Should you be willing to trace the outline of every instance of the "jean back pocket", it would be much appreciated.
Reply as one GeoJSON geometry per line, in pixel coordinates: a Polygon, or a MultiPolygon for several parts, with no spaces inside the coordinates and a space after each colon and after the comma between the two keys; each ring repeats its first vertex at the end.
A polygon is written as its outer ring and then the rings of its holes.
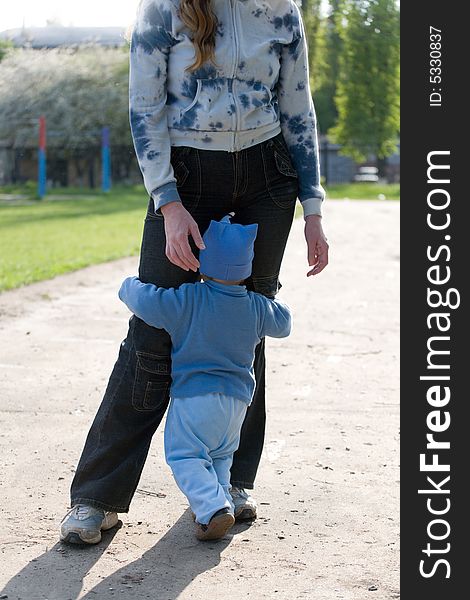
{"type": "Polygon", "coordinates": [[[162,408],[169,402],[169,393],[171,382],[171,363],[170,358],[164,355],[160,355],[137,351],[136,354],[137,358],[135,376],[132,397],[132,404],[135,409],[141,411],[150,411],[162,408]]]}

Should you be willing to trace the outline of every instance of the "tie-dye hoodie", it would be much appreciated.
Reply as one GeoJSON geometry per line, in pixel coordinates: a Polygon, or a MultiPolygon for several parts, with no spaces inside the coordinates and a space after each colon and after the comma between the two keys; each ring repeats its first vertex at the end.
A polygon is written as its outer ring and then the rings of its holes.
{"type": "Polygon", "coordinates": [[[218,21],[215,51],[216,66],[209,61],[192,73],[184,70],[195,61],[194,46],[190,39],[191,33],[178,15],[179,0],[141,0],[131,40],[130,56],[129,106],[131,129],[136,153],[146,189],[153,199],[156,209],[170,202],[180,200],[170,159],[170,145],[176,145],[235,152],[272,137],[282,131],[298,176],[299,196],[305,215],[320,214],[324,191],[320,184],[319,159],[315,112],[310,90],[306,38],[300,10],[294,0],[210,0],[218,21]]]}

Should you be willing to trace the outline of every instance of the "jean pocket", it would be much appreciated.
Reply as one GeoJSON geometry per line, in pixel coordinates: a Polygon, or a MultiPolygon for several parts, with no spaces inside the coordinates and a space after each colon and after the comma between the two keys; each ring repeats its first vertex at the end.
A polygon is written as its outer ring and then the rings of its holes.
{"type": "Polygon", "coordinates": [[[263,156],[267,189],[271,198],[276,205],[284,209],[290,208],[294,206],[298,195],[298,174],[293,164],[287,148],[283,147],[282,143],[275,138],[271,138],[263,149],[263,156]]]}
{"type": "Polygon", "coordinates": [[[278,171],[283,174],[290,177],[298,178],[298,174],[294,166],[287,146],[283,138],[279,136],[275,136],[272,140],[272,144],[274,149],[274,157],[278,171]]]}
{"type": "Polygon", "coordinates": [[[276,150],[274,150],[274,157],[277,169],[282,174],[288,177],[298,178],[297,172],[290,158],[283,155],[276,150]]]}
{"type": "Polygon", "coordinates": [[[150,196],[145,219],[147,221],[158,220],[162,220],[163,216],[160,210],[155,211],[155,205],[154,201],[150,196]]]}
{"type": "Polygon", "coordinates": [[[135,409],[141,411],[153,411],[163,407],[168,403],[171,380],[171,371],[170,358],[164,355],[159,355],[138,351],[136,353],[137,358],[135,376],[132,397],[132,404],[135,409]]]}
{"type": "Polygon", "coordinates": [[[181,188],[185,183],[190,173],[188,168],[182,160],[176,163],[174,169],[174,173],[176,180],[176,187],[181,188]]]}
{"type": "Polygon", "coordinates": [[[178,192],[184,207],[191,213],[196,209],[199,204],[201,196],[201,171],[199,153],[197,148],[189,146],[183,146],[181,147],[173,147],[171,159],[178,192]]]}

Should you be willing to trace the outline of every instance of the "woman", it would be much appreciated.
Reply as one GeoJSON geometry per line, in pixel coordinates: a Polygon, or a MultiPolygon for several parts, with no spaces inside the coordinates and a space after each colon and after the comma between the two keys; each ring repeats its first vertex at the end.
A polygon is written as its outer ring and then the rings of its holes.
{"type": "MultiPolygon", "coordinates": [[[[309,86],[306,38],[301,13],[293,0],[141,0],[131,41],[130,56],[130,122],[137,157],[150,198],[143,234],[139,271],[140,280],[169,288],[198,280],[198,251],[202,246],[201,235],[211,222],[234,210],[233,222],[258,224],[253,271],[246,287],[273,298],[280,287],[278,274],[298,197],[303,206],[310,275],[318,274],[326,265],[328,248],[321,226],[321,205],[324,195],[320,182],[316,119],[309,86]]],[[[71,488],[71,509],[61,524],[61,540],[78,543],[98,543],[102,530],[116,525],[118,512],[127,512],[142,471],[153,435],[167,409],[170,378],[170,338],[165,330],[151,328],[138,318],[132,317],[101,405],[90,430],[71,488]]],[[[232,493],[238,519],[256,518],[256,503],[246,490],[252,490],[263,446],[265,422],[265,367],[264,340],[257,347],[255,363],[256,391],[242,429],[241,441],[231,469],[232,493]]]]}

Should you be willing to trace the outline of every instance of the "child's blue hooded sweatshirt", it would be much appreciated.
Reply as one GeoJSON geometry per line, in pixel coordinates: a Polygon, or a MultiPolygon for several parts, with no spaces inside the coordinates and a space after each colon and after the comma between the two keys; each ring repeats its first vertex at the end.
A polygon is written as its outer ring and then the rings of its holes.
{"type": "Polygon", "coordinates": [[[170,147],[185,145],[203,149],[223,150],[234,152],[266,140],[282,132],[298,177],[299,195],[305,214],[321,214],[321,204],[325,194],[320,181],[316,117],[310,89],[306,36],[300,11],[294,0],[209,0],[218,21],[215,43],[215,65],[208,61],[194,72],[184,71],[196,60],[190,31],[179,17],[179,0],[141,0],[131,41],[130,57],[129,105],[131,130],[137,157],[147,191],[154,201],[156,209],[172,201],[180,201],[170,157],[170,147]]]}
{"type": "Polygon", "coordinates": [[[272,300],[260,294],[249,291],[242,285],[227,285],[212,281],[184,284],[177,288],[166,289],[143,283],[136,277],[129,277],[123,283],[119,292],[119,297],[135,315],[151,326],[164,329],[170,334],[172,342],[172,377],[171,396],[177,398],[190,397],[217,392],[237,398],[249,404],[252,400],[255,384],[253,368],[255,347],[264,336],[283,338],[289,335],[291,327],[291,314],[287,305],[277,300],[272,300]]]}

